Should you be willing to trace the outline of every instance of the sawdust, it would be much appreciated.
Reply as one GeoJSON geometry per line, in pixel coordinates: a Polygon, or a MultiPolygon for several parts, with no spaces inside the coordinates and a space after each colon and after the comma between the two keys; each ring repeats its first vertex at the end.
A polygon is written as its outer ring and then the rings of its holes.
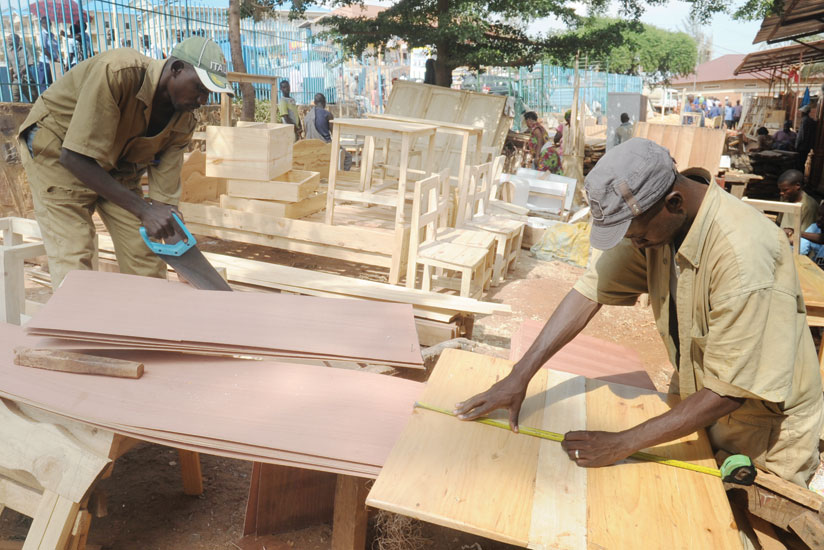
{"type": "Polygon", "coordinates": [[[421,522],[413,518],[379,510],[375,516],[375,538],[372,545],[372,550],[421,550],[431,542],[424,536],[421,522]]]}

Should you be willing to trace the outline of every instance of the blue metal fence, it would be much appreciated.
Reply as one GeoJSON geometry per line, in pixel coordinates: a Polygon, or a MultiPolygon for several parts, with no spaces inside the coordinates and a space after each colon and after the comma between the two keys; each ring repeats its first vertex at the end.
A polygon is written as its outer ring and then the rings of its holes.
{"type": "MultiPolygon", "coordinates": [[[[0,100],[33,101],[53,80],[90,55],[118,47],[132,47],[153,58],[167,57],[176,43],[190,36],[201,35],[212,38],[221,46],[231,66],[226,1],[202,2],[194,0],[135,0],[129,3],[113,0],[0,0],[0,34],[3,38],[0,54],[5,62],[0,65],[0,100]]],[[[311,102],[315,92],[325,93],[330,102],[334,101],[342,74],[340,49],[328,43],[315,41],[311,29],[301,28],[293,21],[279,19],[247,20],[240,22],[246,72],[288,78],[292,86],[292,94],[299,103],[311,102]]],[[[258,98],[269,99],[270,87],[260,84],[256,89],[258,98]]]]}

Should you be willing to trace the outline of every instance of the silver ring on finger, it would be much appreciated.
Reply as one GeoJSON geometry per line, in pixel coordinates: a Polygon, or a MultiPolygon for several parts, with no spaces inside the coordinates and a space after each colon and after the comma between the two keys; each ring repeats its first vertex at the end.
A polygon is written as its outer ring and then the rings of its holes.
{"type": "Polygon", "coordinates": [[[574,457],[576,460],[580,458],[579,448],[574,451],[574,457]]]}

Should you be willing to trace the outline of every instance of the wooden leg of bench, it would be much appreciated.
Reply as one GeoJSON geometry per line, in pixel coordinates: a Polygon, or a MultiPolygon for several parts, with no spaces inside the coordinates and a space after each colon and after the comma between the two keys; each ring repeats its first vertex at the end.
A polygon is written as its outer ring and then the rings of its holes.
{"type": "Polygon", "coordinates": [[[365,501],[368,492],[365,479],[338,473],[336,483],[332,539],[332,550],[364,550],[366,545],[367,513],[365,501]]]}
{"type": "Polygon", "coordinates": [[[69,550],[85,550],[92,517],[90,513],[86,510],[80,510],[77,515],[75,523],[71,533],[71,538],[69,548],[69,550]]]}
{"type": "Polygon", "coordinates": [[[70,535],[75,523],[79,508],[79,503],[73,502],[46,489],[44,492],[23,546],[23,550],[63,550],[68,544],[70,535]]]}
{"type": "Polygon", "coordinates": [[[178,449],[182,477],[184,494],[194,496],[201,495],[203,492],[202,474],[199,453],[187,450],[178,449]]]}

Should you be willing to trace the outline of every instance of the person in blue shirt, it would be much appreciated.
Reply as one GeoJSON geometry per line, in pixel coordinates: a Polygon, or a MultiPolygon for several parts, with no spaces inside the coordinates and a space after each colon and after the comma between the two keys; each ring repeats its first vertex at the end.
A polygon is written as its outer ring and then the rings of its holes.
{"type": "MultiPolygon", "coordinates": [[[[332,142],[330,123],[334,119],[334,115],[326,108],[327,105],[325,96],[321,92],[314,95],[314,108],[307,113],[304,119],[306,139],[318,139],[328,143],[332,142]]],[[[341,153],[343,156],[343,169],[348,172],[351,168],[352,162],[352,157],[350,153],[341,147],[341,153]]]]}
{"type": "Polygon", "coordinates": [[[727,128],[732,130],[734,122],[734,110],[731,104],[727,100],[724,110],[724,120],[727,128]]]}
{"type": "Polygon", "coordinates": [[[711,109],[710,107],[709,116],[710,118],[714,118],[721,115],[721,111],[718,105],[718,104],[717,100],[713,100],[713,103],[711,109]]]}
{"type": "Polygon", "coordinates": [[[824,202],[819,207],[817,220],[808,226],[802,233],[799,249],[800,254],[808,256],[820,267],[824,270],[824,238],[822,238],[822,228],[824,228],[824,202]]]}

